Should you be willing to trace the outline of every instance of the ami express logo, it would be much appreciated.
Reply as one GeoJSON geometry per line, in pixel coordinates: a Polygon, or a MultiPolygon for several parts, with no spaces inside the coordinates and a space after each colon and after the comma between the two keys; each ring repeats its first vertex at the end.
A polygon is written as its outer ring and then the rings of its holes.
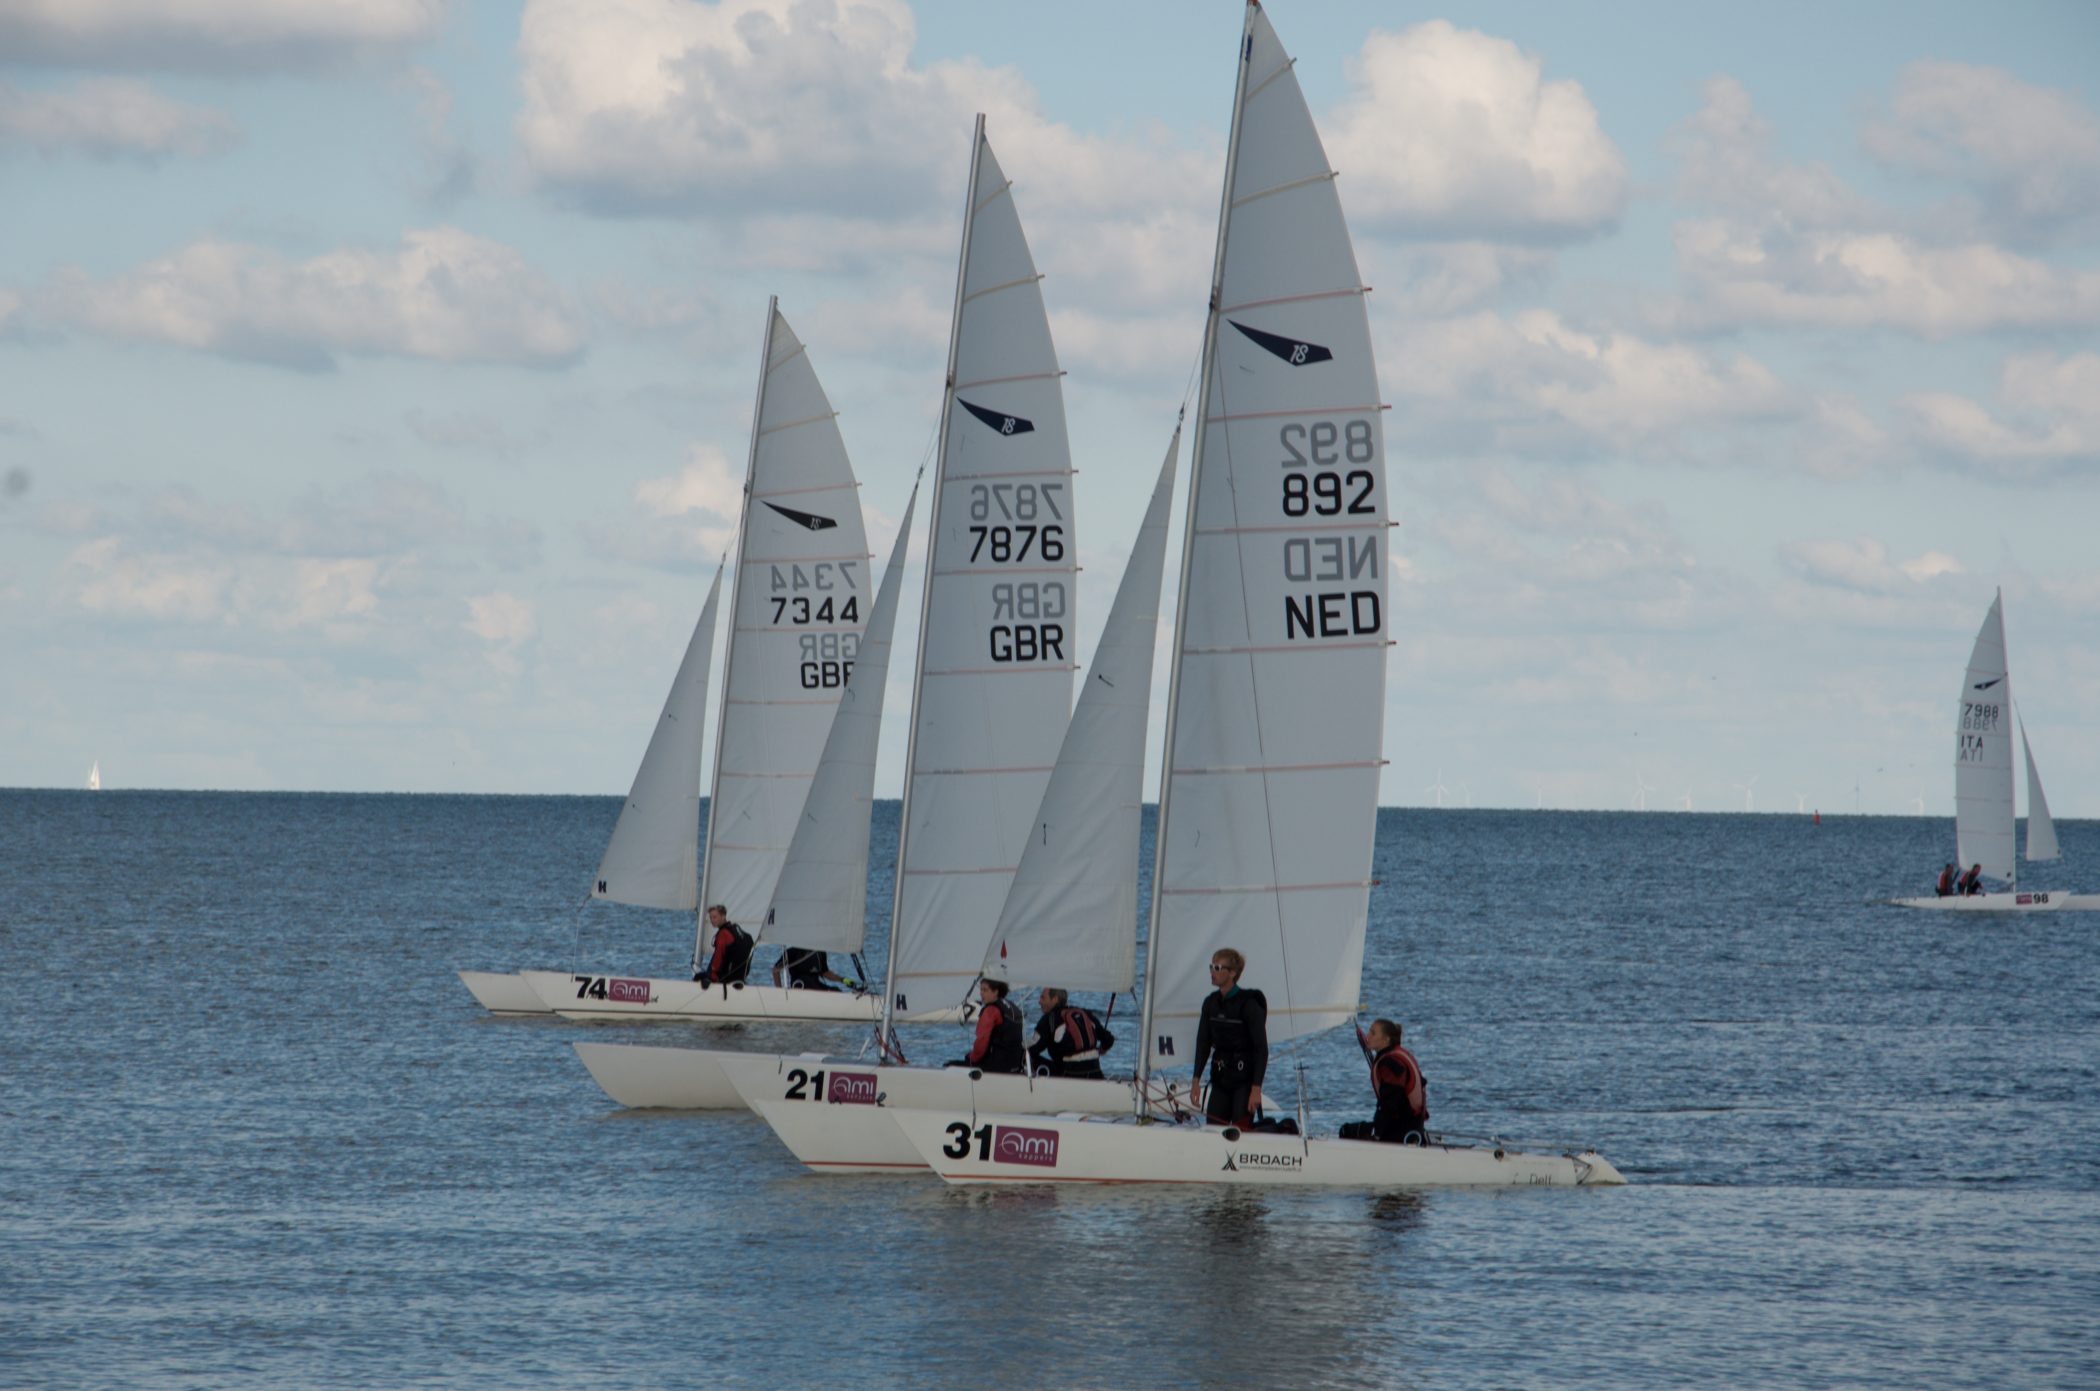
{"type": "Polygon", "coordinates": [[[1056,1167],[1060,1135],[1055,1130],[1001,1125],[996,1128],[992,1148],[992,1158],[995,1162],[1036,1167],[1056,1167]]]}
{"type": "Polygon", "coordinates": [[[874,1074],[834,1072],[829,1080],[826,1098],[830,1104],[875,1104],[877,1097],[877,1080],[874,1074]]]}
{"type": "Polygon", "coordinates": [[[647,979],[615,979],[607,980],[607,997],[612,1001],[644,1005],[650,1004],[650,988],[647,979]]]}

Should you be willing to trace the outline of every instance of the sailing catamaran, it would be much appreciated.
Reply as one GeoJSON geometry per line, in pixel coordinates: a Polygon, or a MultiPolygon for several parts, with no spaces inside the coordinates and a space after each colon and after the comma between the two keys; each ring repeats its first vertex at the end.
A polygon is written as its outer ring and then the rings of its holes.
{"type": "MultiPolygon", "coordinates": [[[[1247,956],[1247,977],[1269,991],[1268,1039],[1280,1044],[1350,1021],[1358,1007],[1381,753],[1386,651],[1386,490],[1378,395],[1364,294],[1330,168],[1288,57],[1256,2],[1246,10],[1204,349],[1170,693],[1144,1001],[1139,1088],[1153,1071],[1188,1066],[1212,950],[1230,944],[1247,956]]],[[[1411,1146],[1065,1116],[991,1115],[979,1109],[896,1110],[893,1121],[933,1170],[952,1183],[1145,1182],[1332,1184],[1381,1187],[1444,1184],[1604,1184],[1624,1181],[1599,1155],[1527,1155],[1500,1147],[1411,1146]]]]}
{"type": "MultiPolygon", "coordinates": [[[[975,131],[934,479],[883,1016],[886,1045],[895,1020],[952,1016],[968,999],[1072,711],[1077,556],[1062,384],[1036,269],[1006,180],[978,118],[975,131]]],[[[595,1044],[578,1047],[595,1080],[623,1106],[742,1106],[722,1069],[749,1056],[714,1050],[643,1049],[595,1044]]],[[[810,1062],[759,1055],[782,1077],[810,1062]]]]}
{"type": "MultiPolygon", "coordinates": [[[[2100,896],[2019,888],[2015,844],[2015,807],[2011,738],[2014,710],[2003,624],[2002,593],[1997,592],[1974,642],[1958,700],[1955,773],[1957,872],[1977,865],[1983,879],[2006,885],[2005,889],[1974,894],[1890,899],[1895,906],[1946,911],[1979,912],[2027,912],[2100,909],[2100,896]]],[[[2030,863],[2054,861],[2062,856],[2023,721],[2019,724],[2028,795],[2028,830],[2025,858],[2030,863]]]]}
{"type": "MultiPolygon", "coordinates": [[[[708,932],[702,906],[721,901],[733,917],[757,922],[768,906],[866,624],[867,548],[857,487],[829,401],[775,299],[769,303],[748,460],[704,860],[698,857],[698,788],[707,678],[719,576],[592,889],[593,898],[696,912],[695,970],[700,965],[708,932]]],[[[569,1019],[798,1020],[872,1021],[877,1005],[871,996],[752,985],[710,987],[689,978],[628,978],[614,973],[528,970],[511,975],[461,971],[462,979],[486,1007],[498,1013],[552,1013],[569,1019]]]]}

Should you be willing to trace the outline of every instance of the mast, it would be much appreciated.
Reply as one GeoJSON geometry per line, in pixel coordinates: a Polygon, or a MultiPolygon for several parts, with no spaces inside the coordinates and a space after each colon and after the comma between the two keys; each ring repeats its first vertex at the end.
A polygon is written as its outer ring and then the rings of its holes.
{"type": "Polygon", "coordinates": [[[887,1055],[893,1036],[896,993],[895,986],[898,927],[903,899],[920,708],[924,693],[924,670],[930,603],[933,591],[936,541],[939,535],[943,487],[965,285],[978,191],[979,152],[984,140],[985,116],[978,112],[973,126],[963,225],[940,412],[935,460],[936,482],[929,511],[929,539],[925,553],[919,632],[916,650],[892,907],[886,948],[883,1014],[879,1030],[880,1051],[887,1055]]]}
{"type": "Polygon", "coordinates": [[[731,675],[737,641],[737,616],[752,500],[753,483],[777,311],[777,295],[769,296],[752,418],[736,550],[738,573],[732,577],[730,634],[726,645],[716,732],[716,752],[711,773],[707,835],[703,847],[699,902],[696,911],[696,939],[694,953],[694,971],[699,971],[706,932],[709,895],[708,873],[717,826],[716,813],[719,806],[723,730],[728,712],[731,675]]]}
{"type": "Polygon", "coordinates": [[[1136,1108],[1143,1115],[1145,1086],[1149,1079],[1157,957],[1168,837],[1174,748],[1183,663],[1182,657],[1189,606],[1189,584],[1197,522],[1204,446],[1232,192],[1240,145],[1243,105],[1251,52],[1253,18],[1259,0],[1250,0],[1245,11],[1228,142],[1201,361],[1197,416],[1190,454],[1190,477],[1179,579],[1165,733],[1162,743],[1159,811],[1157,815],[1136,1079],[1136,1108]]]}

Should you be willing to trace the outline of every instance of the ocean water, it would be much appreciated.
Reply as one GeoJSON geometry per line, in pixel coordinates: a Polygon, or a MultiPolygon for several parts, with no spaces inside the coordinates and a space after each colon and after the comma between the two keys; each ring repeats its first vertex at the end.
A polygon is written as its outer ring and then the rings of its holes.
{"type": "MultiPolygon", "coordinates": [[[[597,1091],[567,1045],[578,1038],[851,1047],[853,1034],[570,1025],[485,1018],[451,972],[542,964],[670,974],[692,948],[688,919],[577,903],[617,810],[616,799],[0,792],[0,936],[10,999],[0,1036],[0,1385],[50,1387],[887,1386],[1236,1387],[2096,1387],[2100,1366],[2100,914],[1980,922],[1874,907],[1871,898],[1921,890],[1952,848],[1944,819],[1396,810],[1382,813],[1365,994],[1371,1010],[1402,1019],[1427,1075],[1435,1125],[1457,1132],[1594,1143],[1630,1177],[1623,1190],[1514,1192],[954,1191],[932,1182],[804,1174],[752,1116],[621,1113],[597,1091]]],[[[1277,1095],[1302,1063],[1311,1112],[1323,1126],[1369,1111],[1363,1070],[1350,1040],[1329,1035],[1272,1065],[1277,1095]]],[[[2059,822],[2069,867],[2033,885],[2100,890],[2100,823],[2059,822]]],[[[944,1057],[957,1040],[940,1030],[910,1040],[918,1057],[944,1057]]],[[[893,803],[877,809],[878,865],[895,836],[893,803]]],[[[889,900],[886,876],[872,887],[878,940],[889,900]]]]}

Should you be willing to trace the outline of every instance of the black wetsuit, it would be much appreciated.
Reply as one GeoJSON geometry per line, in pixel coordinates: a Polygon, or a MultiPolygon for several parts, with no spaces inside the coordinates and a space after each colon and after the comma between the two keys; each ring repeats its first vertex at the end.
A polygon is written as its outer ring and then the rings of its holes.
{"type": "Polygon", "coordinates": [[[1102,1021],[1090,1011],[1068,1003],[1045,1013],[1038,1021],[1034,1031],[1035,1041],[1029,1049],[1031,1061],[1040,1070],[1054,1076],[1094,1079],[1103,1078],[1100,1055],[1114,1046],[1115,1038],[1102,1021]]]}
{"type": "Polygon", "coordinates": [[[1266,1000],[1261,991],[1235,987],[1230,997],[1216,990],[1203,1001],[1195,1043],[1194,1068],[1200,1077],[1207,1060],[1211,1066],[1205,1110],[1208,1118],[1221,1123],[1252,1123],[1251,1091],[1264,1081],[1269,1049],[1266,1034],[1266,1000]]]}
{"type": "Polygon", "coordinates": [[[825,978],[825,973],[829,970],[827,954],[822,951],[788,947],[783,949],[782,960],[790,988],[830,991],[836,990],[825,978]]]}

